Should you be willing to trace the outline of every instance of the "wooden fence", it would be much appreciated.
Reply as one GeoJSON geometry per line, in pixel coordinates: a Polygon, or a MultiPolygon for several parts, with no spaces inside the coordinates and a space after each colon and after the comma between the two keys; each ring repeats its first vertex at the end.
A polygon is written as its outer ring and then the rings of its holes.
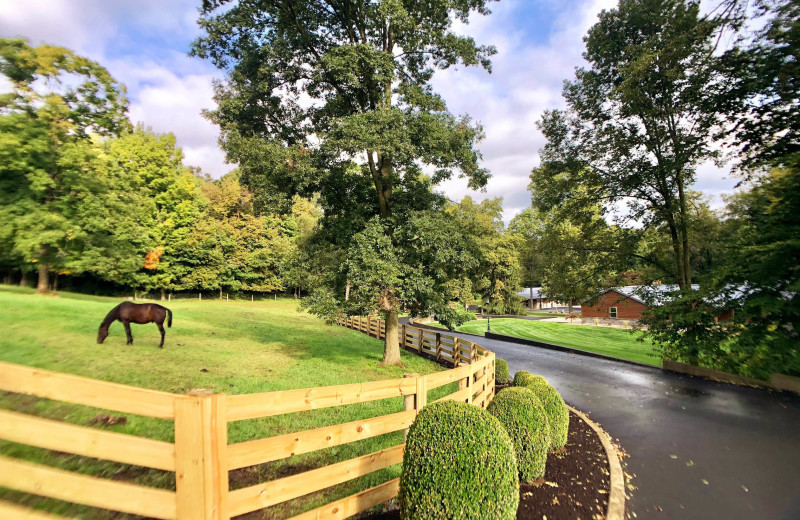
{"type": "MultiPolygon", "coordinates": [[[[470,341],[450,335],[445,332],[437,332],[427,329],[401,324],[398,328],[398,340],[401,347],[432,358],[441,363],[455,367],[469,363],[484,356],[491,354],[488,350],[470,341]]],[[[339,325],[359,331],[379,339],[385,338],[385,332],[386,328],[384,320],[374,317],[365,317],[355,316],[338,320],[339,325]]]]}
{"type": "MultiPolygon", "coordinates": [[[[407,326],[402,331],[405,346],[453,363],[454,369],[422,376],[410,375],[401,379],[243,395],[212,394],[208,391],[196,391],[183,395],[160,392],[0,362],[0,390],[25,394],[130,414],[160,418],[175,422],[174,444],[0,410],[0,439],[61,452],[175,472],[176,487],[172,491],[88,476],[0,455],[0,487],[85,505],[160,519],[201,520],[227,519],[291,500],[403,462],[404,443],[349,460],[231,491],[227,472],[406,429],[411,425],[419,410],[427,404],[428,391],[458,381],[458,390],[442,398],[468,402],[485,407],[494,395],[494,354],[470,343],[436,334],[432,341],[427,331],[407,326]],[[399,397],[405,398],[403,412],[299,432],[230,444],[227,437],[230,422],[399,397]]],[[[293,519],[342,519],[393,498],[398,493],[399,479],[395,479],[299,515],[293,519]]],[[[0,500],[0,518],[66,519],[0,500]]],[[[359,329],[381,337],[381,323],[358,321],[359,329]]]]}

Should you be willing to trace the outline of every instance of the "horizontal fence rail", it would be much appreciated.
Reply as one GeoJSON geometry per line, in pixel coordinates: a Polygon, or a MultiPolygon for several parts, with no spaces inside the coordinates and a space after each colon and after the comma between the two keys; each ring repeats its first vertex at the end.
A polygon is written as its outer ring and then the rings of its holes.
{"type": "MultiPolygon", "coordinates": [[[[485,408],[494,396],[495,355],[472,342],[403,324],[397,334],[402,347],[454,368],[426,375],[410,374],[400,379],[242,395],[213,394],[209,391],[194,391],[186,395],[166,393],[0,362],[0,391],[30,395],[118,412],[165,419],[174,423],[174,443],[160,441],[56,421],[0,409],[0,440],[125,464],[131,464],[175,473],[175,489],[169,490],[109,480],[0,456],[0,487],[88,506],[167,520],[225,520],[302,497],[402,463],[404,442],[347,460],[230,491],[228,472],[408,429],[421,409],[428,404],[428,391],[457,382],[457,390],[437,400],[459,400],[485,408]],[[334,425],[229,444],[227,437],[230,422],[261,418],[403,397],[403,411],[334,425]]],[[[346,518],[397,496],[400,479],[394,479],[296,516],[292,520],[346,518]]],[[[340,320],[339,324],[379,339],[385,339],[385,321],[374,317],[357,317],[340,320]]],[[[0,500],[0,518],[66,519],[0,500]]]]}

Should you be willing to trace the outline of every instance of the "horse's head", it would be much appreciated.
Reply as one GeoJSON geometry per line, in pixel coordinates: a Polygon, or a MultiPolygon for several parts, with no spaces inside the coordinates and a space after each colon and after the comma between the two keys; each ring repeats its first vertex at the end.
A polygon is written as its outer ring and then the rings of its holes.
{"type": "Polygon", "coordinates": [[[101,325],[99,328],[98,332],[97,341],[98,344],[102,344],[105,339],[108,335],[108,327],[106,326],[101,325]]]}

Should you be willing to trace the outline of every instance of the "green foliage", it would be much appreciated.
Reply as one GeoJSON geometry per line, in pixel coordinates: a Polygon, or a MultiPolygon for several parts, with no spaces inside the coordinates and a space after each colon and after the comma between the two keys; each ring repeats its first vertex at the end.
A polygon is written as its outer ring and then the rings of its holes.
{"type": "Polygon", "coordinates": [[[511,440],[499,421],[485,410],[462,402],[445,401],[431,404],[421,410],[408,432],[398,499],[402,519],[450,519],[454,518],[515,519],[519,497],[519,485],[514,447],[511,440]]]}
{"type": "Polygon", "coordinates": [[[466,311],[458,307],[454,308],[448,305],[444,305],[441,309],[436,311],[435,317],[438,322],[449,330],[452,331],[463,324],[470,321],[475,320],[476,317],[474,313],[466,311]]]}
{"type": "Polygon", "coordinates": [[[764,0],[756,3],[756,14],[766,17],[766,21],[749,46],[743,49],[736,47],[728,52],[725,57],[730,68],[729,75],[735,78],[737,88],[727,100],[733,104],[737,116],[737,124],[730,127],[741,148],[745,168],[767,165],[772,166],[782,166],[791,162],[791,157],[800,154],[800,116],[796,106],[800,98],[800,84],[795,80],[800,74],[800,5],[794,0],[764,0]]]}
{"type": "Polygon", "coordinates": [[[731,216],[729,224],[735,230],[724,264],[719,266],[706,278],[699,291],[686,291],[662,306],[649,309],[642,321],[648,327],[643,334],[661,347],[665,358],[764,379],[774,372],[800,376],[800,357],[796,347],[800,339],[800,271],[796,260],[800,254],[800,164],[777,169],[760,178],[750,192],[745,192],[730,200],[731,216]]]}
{"type": "Polygon", "coordinates": [[[566,445],[569,426],[569,411],[563,399],[556,389],[550,385],[543,376],[534,376],[526,372],[521,375],[519,371],[515,376],[515,385],[531,390],[543,405],[550,429],[551,451],[559,450],[566,445]],[[519,385],[517,376],[519,376],[519,385]]]}
{"type": "MultiPolygon", "coordinates": [[[[543,293],[554,300],[567,302],[570,307],[585,300],[599,291],[613,274],[624,267],[628,248],[625,233],[616,226],[608,226],[599,204],[587,202],[581,209],[574,204],[570,211],[555,207],[548,212],[532,211],[528,218],[528,227],[535,225],[531,220],[538,219],[536,227],[538,234],[530,238],[522,236],[527,243],[524,247],[537,249],[543,253],[537,267],[543,293]]],[[[579,186],[574,192],[582,191],[579,186]]]]}
{"type": "MultiPolygon", "coordinates": [[[[218,108],[207,116],[221,128],[221,142],[229,160],[240,165],[242,182],[254,191],[257,207],[276,213],[285,211],[290,196],[318,194],[324,217],[314,246],[328,255],[313,268],[328,272],[314,283],[330,288],[348,313],[381,309],[393,323],[404,301],[413,313],[426,314],[446,306],[443,271],[419,277],[420,257],[434,255],[430,244],[413,244],[423,222],[411,222],[415,213],[437,211],[443,199],[433,193],[432,186],[457,174],[466,177],[470,188],[484,187],[489,173],[480,166],[475,144],[483,137],[482,128],[466,116],[454,117],[430,85],[434,71],[458,64],[488,68],[493,48],[476,45],[472,38],[455,34],[454,21],[468,22],[471,13],[489,14],[485,0],[466,2],[435,0],[423,3],[383,2],[333,3],[317,0],[279,4],[265,0],[236,2],[204,1],[199,22],[204,34],[193,43],[192,54],[209,59],[228,74],[225,81],[214,86],[218,108]],[[347,286],[353,287],[352,302],[343,302],[347,286]],[[377,264],[371,265],[354,255],[362,253],[377,264]],[[381,232],[372,219],[379,215],[381,232]]],[[[397,362],[395,338],[386,336],[390,362],[397,362]]]]}
{"type": "Polygon", "coordinates": [[[531,380],[534,376],[528,371],[523,370],[515,373],[513,383],[515,387],[522,387],[526,386],[526,383],[531,380]]]}
{"type": "MultiPolygon", "coordinates": [[[[125,240],[110,238],[114,233],[114,220],[118,218],[127,238],[134,237],[134,250],[141,234],[136,221],[135,197],[109,200],[109,192],[119,178],[91,136],[111,136],[128,128],[124,90],[103,67],[64,48],[48,46],[31,47],[23,40],[0,39],[0,71],[10,83],[11,92],[3,96],[0,118],[0,164],[1,211],[0,239],[7,248],[1,253],[4,263],[39,267],[39,289],[47,290],[49,270],[53,268],[64,273],[85,271],[88,263],[80,259],[85,252],[94,257],[113,256],[109,246],[125,244],[125,240]],[[96,249],[105,249],[98,255],[96,249]]],[[[111,269],[103,275],[117,274],[111,269]]],[[[130,186],[123,178],[123,187],[130,186]]]]}
{"type": "Polygon", "coordinates": [[[504,359],[496,358],[495,365],[495,378],[497,383],[502,384],[506,384],[510,382],[509,375],[509,370],[508,363],[504,359]]]}
{"type": "Polygon", "coordinates": [[[513,387],[504,390],[497,394],[487,408],[488,412],[495,416],[502,424],[512,441],[514,447],[518,465],[519,477],[521,482],[529,483],[544,477],[548,451],[550,444],[550,429],[544,408],[538,397],[529,389],[522,387],[513,387]]]}
{"type": "Polygon", "coordinates": [[[193,233],[198,225],[202,226],[203,202],[199,195],[198,186],[200,182],[182,163],[183,154],[172,134],[157,134],[139,124],[133,131],[109,141],[106,145],[108,155],[147,199],[149,208],[145,222],[149,235],[146,249],[136,254],[137,266],[124,281],[128,285],[149,290],[176,290],[202,287],[196,281],[204,276],[213,257],[211,253],[194,253],[203,260],[191,259],[190,244],[196,243],[193,233]],[[192,279],[189,283],[183,278],[188,276],[192,279]],[[149,263],[145,258],[149,253],[149,263]]]}
{"type": "Polygon", "coordinates": [[[614,213],[614,204],[626,203],[626,218],[640,221],[645,227],[663,226],[671,240],[670,273],[681,287],[690,285],[692,274],[690,255],[691,228],[687,190],[695,179],[695,166],[720,155],[715,139],[725,127],[729,105],[724,99],[732,88],[720,55],[714,48],[729,20],[721,16],[700,16],[699,3],[682,0],[621,0],[617,8],[604,11],[585,39],[588,67],[577,69],[575,80],[566,83],[564,90],[568,111],[547,111],[538,125],[548,141],[541,153],[542,164],[531,173],[534,205],[548,210],[560,206],[568,212],[602,200],[604,212],[614,213]]]}
{"type": "MultiPolygon", "coordinates": [[[[469,287],[474,294],[474,301],[491,313],[502,314],[520,314],[522,310],[522,301],[516,293],[519,287],[520,269],[517,250],[518,244],[517,237],[513,234],[505,231],[502,216],[502,198],[489,199],[479,202],[473,201],[471,197],[465,197],[460,203],[447,205],[443,210],[454,219],[462,236],[466,239],[469,252],[476,265],[468,271],[470,279],[469,287]]],[[[465,305],[471,302],[461,300],[465,305]]]]}

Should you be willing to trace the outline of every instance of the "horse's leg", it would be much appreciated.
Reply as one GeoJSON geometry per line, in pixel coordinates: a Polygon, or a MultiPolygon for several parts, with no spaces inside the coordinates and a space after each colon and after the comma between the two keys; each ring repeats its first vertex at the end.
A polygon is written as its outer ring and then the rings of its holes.
{"type": "Polygon", "coordinates": [[[122,322],[124,326],[126,332],[127,338],[127,345],[132,345],[133,343],[133,339],[130,326],[130,321],[126,320],[122,322]]]}
{"type": "Polygon", "coordinates": [[[163,348],[165,335],[165,331],[161,322],[155,322],[161,334],[161,342],[159,346],[159,348],[163,348]]]}

